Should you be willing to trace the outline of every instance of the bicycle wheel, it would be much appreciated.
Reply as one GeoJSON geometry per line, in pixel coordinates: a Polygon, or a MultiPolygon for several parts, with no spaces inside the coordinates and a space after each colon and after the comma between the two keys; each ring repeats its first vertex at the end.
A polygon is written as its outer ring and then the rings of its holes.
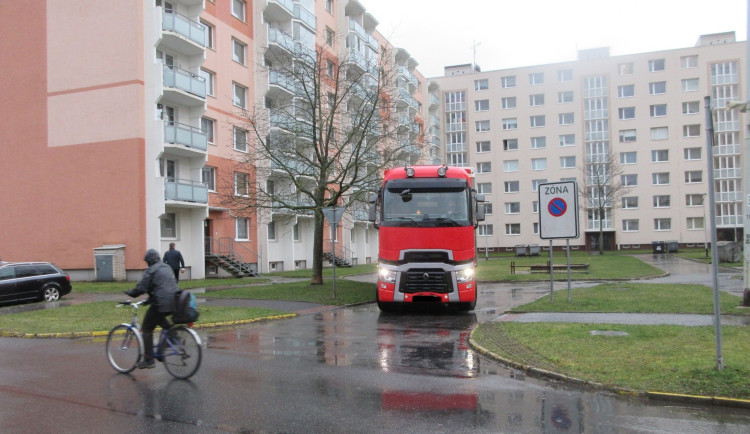
{"type": "Polygon", "coordinates": [[[122,373],[127,373],[132,371],[141,357],[142,346],[142,336],[129,325],[125,324],[120,324],[112,329],[107,337],[106,350],[108,361],[115,370],[122,373]]]}
{"type": "Polygon", "coordinates": [[[200,366],[202,358],[202,351],[200,339],[193,330],[183,326],[174,326],[169,330],[167,339],[168,343],[164,345],[163,362],[168,372],[176,378],[185,379],[190,377],[195,374],[200,366]]]}

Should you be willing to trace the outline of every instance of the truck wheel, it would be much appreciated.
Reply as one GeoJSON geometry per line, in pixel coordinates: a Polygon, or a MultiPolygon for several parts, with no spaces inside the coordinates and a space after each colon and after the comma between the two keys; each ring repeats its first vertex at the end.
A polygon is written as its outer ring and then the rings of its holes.
{"type": "Polygon", "coordinates": [[[475,309],[477,300],[477,292],[475,288],[474,295],[474,300],[470,302],[468,302],[458,303],[458,309],[461,311],[472,311],[475,309]]]}
{"type": "Polygon", "coordinates": [[[390,302],[382,302],[378,299],[377,304],[379,309],[383,312],[392,312],[396,310],[396,307],[394,303],[390,302]]]}

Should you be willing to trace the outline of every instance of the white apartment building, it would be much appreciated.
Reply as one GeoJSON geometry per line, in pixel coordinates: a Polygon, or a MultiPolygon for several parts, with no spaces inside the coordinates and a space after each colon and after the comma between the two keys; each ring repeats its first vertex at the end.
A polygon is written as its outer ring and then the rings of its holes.
{"type": "MultiPolygon", "coordinates": [[[[605,249],[647,248],[654,241],[678,241],[681,246],[703,246],[709,237],[706,223],[711,210],[707,210],[708,174],[704,96],[710,96],[714,120],[715,141],[713,149],[718,240],[741,240],[743,229],[741,152],[744,134],[738,110],[726,110],[726,102],[743,100],[746,42],[736,42],[734,32],[700,36],[694,47],[610,57],[608,48],[581,50],[576,61],[481,72],[470,65],[446,66],[444,76],[429,79],[441,92],[439,111],[430,113],[442,121],[430,130],[433,140],[444,139],[445,162],[449,165],[474,167],[478,191],[487,198],[487,219],[478,229],[478,246],[511,251],[516,245],[547,244],[539,235],[538,187],[539,183],[576,180],[581,187],[585,164],[612,153],[623,173],[619,178],[628,193],[606,210],[603,223],[605,249]]],[[[574,248],[596,249],[599,237],[598,213],[579,210],[580,237],[569,241],[574,248]]]]}

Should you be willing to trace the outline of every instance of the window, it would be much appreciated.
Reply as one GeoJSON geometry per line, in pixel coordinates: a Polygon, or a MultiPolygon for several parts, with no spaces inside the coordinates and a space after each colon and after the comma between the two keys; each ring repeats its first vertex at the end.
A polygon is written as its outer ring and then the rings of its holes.
{"type": "Polygon", "coordinates": [[[246,6],[244,0],[232,0],[231,10],[231,14],[238,19],[244,22],[245,20],[245,8],[246,6]]]}
{"type": "Polygon", "coordinates": [[[542,184],[547,182],[549,180],[545,179],[532,179],[532,192],[538,192],[539,190],[539,186],[542,184]]]}
{"type": "Polygon", "coordinates": [[[247,130],[242,129],[234,125],[233,130],[233,148],[238,151],[247,152],[247,130]]]}
{"type": "Polygon", "coordinates": [[[634,119],[635,117],[635,107],[623,107],[618,109],[619,119],[622,120],[634,119]]]}
{"type": "Polygon", "coordinates": [[[668,139],[668,127],[653,127],[655,128],[651,128],[650,133],[651,140],[664,140],[668,139]]]}
{"type": "Polygon", "coordinates": [[[234,175],[234,189],[235,195],[248,197],[249,193],[249,176],[247,173],[235,172],[234,175]]]}
{"type": "Polygon", "coordinates": [[[481,142],[476,142],[476,149],[478,153],[490,152],[491,148],[490,143],[490,141],[479,141],[481,142]]]}
{"type": "Polygon", "coordinates": [[[666,116],[667,114],[667,104],[656,104],[650,106],[650,116],[653,117],[659,117],[666,116]]]}
{"type": "Polygon", "coordinates": [[[516,77],[514,76],[504,76],[506,77],[501,77],[501,87],[504,88],[511,88],[516,86],[516,77]]]}
{"type": "Polygon", "coordinates": [[[574,156],[562,156],[564,157],[560,157],[560,167],[563,168],[575,168],[576,164],[576,157],[574,156]]]}
{"type": "Polygon", "coordinates": [[[276,240],[276,221],[272,221],[267,224],[267,236],[269,241],[273,241],[276,240]]]}
{"type": "Polygon", "coordinates": [[[664,71],[665,69],[665,59],[655,59],[653,60],[649,60],[648,64],[649,68],[649,72],[653,72],[664,71]]]}
{"type": "Polygon", "coordinates": [[[558,92],[558,101],[560,104],[571,103],[574,101],[574,92],[572,91],[561,91],[563,92],[558,92]]]}
{"type": "Polygon", "coordinates": [[[482,79],[480,80],[474,80],[475,88],[476,91],[487,90],[489,87],[488,79],[482,79]]]}
{"type": "Polygon", "coordinates": [[[241,241],[245,241],[249,240],[249,218],[236,218],[235,220],[236,240],[241,241]]]}
{"type": "Polygon", "coordinates": [[[480,162],[478,163],[477,164],[477,172],[478,174],[489,173],[491,172],[491,162],[480,162]]]}
{"type": "Polygon", "coordinates": [[[544,94],[535,94],[529,96],[530,100],[530,106],[540,106],[544,105],[544,94]]]}
{"type": "Polygon", "coordinates": [[[637,174],[629,174],[627,175],[621,175],[621,184],[624,186],[629,187],[636,186],[638,185],[637,178],[637,174]]]}
{"type": "Polygon", "coordinates": [[[621,98],[626,98],[633,97],[634,95],[634,86],[635,85],[631,84],[630,85],[626,85],[618,86],[618,97],[621,98]]]}
{"type": "Polygon", "coordinates": [[[620,155],[620,164],[624,165],[633,164],[637,164],[637,152],[633,151],[631,152],[621,152],[620,155]]]}
{"type": "Polygon", "coordinates": [[[502,120],[502,129],[505,130],[513,130],[517,129],[517,118],[505,118],[503,119],[502,120]]]}
{"type": "Polygon", "coordinates": [[[572,113],[560,113],[559,116],[559,124],[562,125],[572,125],[574,122],[574,113],[570,112],[572,113]]]}
{"type": "Polygon", "coordinates": [[[516,107],[516,97],[506,97],[501,99],[501,105],[503,109],[511,109],[516,107]]]}
{"type": "Polygon", "coordinates": [[[700,109],[700,102],[698,101],[693,101],[691,102],[683,102],[682,105],[682,110],[683,114],[698,114],[700,109]]]}
{"type": "Polygon", "coordinates": [[[505,160],[503,163],[504,168],[504,172],[515,172],[519,170],[519,161],[517,160],[505,160]]]}
{"type": "Polygon", "coordinates": [[[535,234],[539,234],[539,223],[537,222],[533,222],[533,233],[535,234]]]}
{"type": "Polygon", "coordinates": [[[705,224],[704,219],[703,217],[687,217],[686,220],[686,229],[689,230],[701,230],[705,228],[705,224]]]}
{"type": "Polygon", "coordinates": [[[209,118],[201,117],[201,128],[202,132],[206,135],[207,143],[211,144],[215,144],[215,121],[209,118]]]}
{"type": "Polygon", "coordinates": [[[530,73],[529,76],[529,84],[532,85],[536,85],[543,84],[544,82],[544,74],[540,72],[538,73],[530,73]]]}
{"type": "Polygon", "coordinates": [[[685,92],[691,92],[698,91],[699,89],[699,79],[697,78],[692,78],[690,79],[682,79],[681,81],[682,87],[682,91],[685,92]]]}
{"type": "Polygon", "coordinates": [[[532,204],[532,212],[536,214],[540,213],[539,212],[539,202],[537,201],[533,201],[532,204]]]}
{"type": "Polygon", "coordinates": [[[531,128],[540,127],[544,127],[546,122],[545,119],[545,115],[536,115],[530,117],[530,126],[531,128]]]}
{"type": "Polygon", "coordinates": [[[665,80],[660,82],[653,82],[649,83],[649,94],[652,95],[665,94],[666,92],[666,84],[665,80]]]}
{"type": "Polygon", "coordinates": [[[487,99],[483,100],[479,100],[475,101],[475,110],[478,111],[488,111],[489,109],[489,101],[490,100],[487,99]]]}
{"type": "Polygon", "coordinates": [[[559,138],[559,145],[562,146],[572,146],[576,145],[575,134],[566,134],[564,135],[560,135],[559,138]]]}
{"type": "Polygon", "coordinates": [[[518,148],[518,140],[516,139],[504,139],[503,142],[503,149],[506,151],[513,150],[517,150],[518,148]]]}
{"type": "Polygon", "coordinates": [[[623,197],[622,200],[622,208],[625,209],[637,209],[638,207],[638,197],[636,196],[630,196],[628,197],[623,197]]]}
{"type": "Polygon", "coordinates": [[[704,204],[704,198],[705,198],[704,194],[687,194],[686,197],[686,206],[703,206],[704,204]]]}
{"type": "Polygon", "coordinates": [[[233,104],[238,107],[242,108],[246,108],[247,89],[243,86],[236,83],[232,83],[233,91],[233,104]]]}
{"type": "Polygon", "coordinates": [[[701,183],[702,181],[702,171],[698,170],[696,171],[685,171],[685,183],[701,183]]]}
{"type": "Polygon", "coordinates": [[[691,125],[684,125],[683,128],[683,137],[699,137],[701,133],[700,130],[700,124],[695,124],[691,125]]]}
{"type": "Polygon", "coordinates": [[[622,63],[618,64],[618,74],[621,75],[629,75],[633,74],[634,70],[634,67],[632,62],[628,62],[626,63],[622,63]]]}
{"type": "Polygon", "coordinates": [[[547,162],[546,158],[532,158],[531,161],[532,170],[543,170],[547,169],[547,162]]]}
{"type": "Polygon", "coordinates": [[[176,223],[176,213],[165,213],[160,219],[160,230],[162,238],[177,238],[176,231],[177,226],[176,223]]]}
{"type": "Polygon", "coordinates": [[[488,120],[485,120],[481,121],[476,121],[476,131],[479,132],[485,132],[490,131],[490,121],[488,120]]]}
{"type": "Polygon", "coordinates": [[[681,56],[680,59],[680,64],[682,69],[695,68],[697,68],[698,64],[698,56],[696,55],[691,55],[687,56],[681,56]]]}
{"type": "Polygon", "coordinates": [[[654,230],[657,231],[662,231],[671,230],[671,218],[657,218],[655,219],[654,220],[654,230]]]}
{"type": "Polygon", "coordinates": [[[668,195],[657,195],[653,196],[653,207],[656,208],[663,208],[670,207],[670,196],[668,195]]]}
{"type": "Polygon", "coordinates": [[[477,192],[480,194],[491,194],[492,192],[492,184],[490,183],[478,183],[477,186],[477,192]]]}
{"type": "Polygon", "coordinates": [[[559,82],[568,82],[573,80],[573,70],[571,69],[567,69],[565,70],[559,70],[557,71],[558,79],[559,82]]]}
{"type": "Polygon", "coordinates": [[[520,235],[521,230],[520,229],[520,224],[518,223],[514,223],[510,224],[505,224],[505,229],[506,235],[520,235]]]}
{"type": "Polygon", "coordinates": [[[702,148],[698,147],[693,147],[695,148],[685,148],[684,151],[684,156],[685,160],[700,160],[702,157],[702,148]]]}
{"type": "Polygon", "coordinates": [[[634,129],[630,129],[626,130],[620,130],[619,133],[619,141],[620,143],[624,143],[635,142],[636,140],[636,130],[634,129]]]}
{"type": "Polygon", "coordinates": [[[327,26],[325,29],[325,39],[327,45],[332,46],[334,45],[335,36],[335,32],[329,28],[327,26]]]}
{"type": "Polygon", "coordinates": [[[325,0],[325,9],[327,12],[332,14],[333,12],[333,1],[335,0],[325,0]]]}
{"type": "Polygon", "coordinates": [[[330,60],[326,60],[326,75],[329,77],[333,78],[334,76],[334,63],[330,60]]]}
{"type": "Polygon", "coordinates": [[[516,214],[520,213],[520,202],[506,202],[505,205],[505,214],[516,214]]]}
{"type": "Polygon", "coordinates": [[[215,94],[214,90],[215,74],[207,70],[201,68],[199,73],[200,77],[204,78],[205,82],[206,90],[207,95],[212,96],[216,95],[215,94]]]}
{"type": "Polygon", "coordinates": [[[201,173],[202,183],[206,185],[209,191],[216,191],[216,168],[209,166],[203,166],[201,173]]]}
{"type": "Polygon", "coordinates": [[[242,65],[245,65],[246,49],[246,45],[242,43],[235,39],[232,39],[232,59],[236,62],[242,65]]]}
{"type": "Polygon", "coordinates": [[[205,40],[207,49],[208,48],[215,48],[214,45],[214,33],[215,31],[213,25],[203,20],[200,20],[200,22],[205,28],[206,33],[205,40]]]}
{"type": "Polygon", "coordinates": [[[652,181],[654,185],[665,185],[669,184],[670,178],[669,180],[670,176],[669,172],[661,172],[657,173],[653,173],[652,176],[652,181]]]}
{"type": "Polygon", "coordinates": [[[668,161],[669,151],[665,149],[661,150],[652,150],[651,154],[652,156],[652,162],[666,162],[668,161]]]}
{"type": "Polygon", "coordinates": [[[623,219],[622,224],[623,222],[623,231],[626,232],[634,232],[639,230],[639,220],[637,219],[623,219]]]}
{"type": "Polygon", "coordinates": [[[504,189],[505,193],[516,193],[520,191],[519,181],[507,181],[505,182],[504,183],[504,189]]]}
{"type": "Polygon", "coordinates": [[[532,137],[531,140],[531,148],[534,149],[539,149],[546,148],[546,137],[542,136],[540,137],[532,137]]]}
{"type": "Polygon", "coordinates": [[[477,235],[480,236],[489,236],[493,235],[493,225],[491,224],[482,224],[478,226],[477,235]]]}

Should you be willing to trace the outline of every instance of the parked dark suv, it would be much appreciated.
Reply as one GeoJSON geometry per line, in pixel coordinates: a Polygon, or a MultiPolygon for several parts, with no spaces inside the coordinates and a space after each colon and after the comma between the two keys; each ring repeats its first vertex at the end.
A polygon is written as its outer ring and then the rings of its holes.
{"type": "Polygon", "coordinates": [[[4,263],[0,262],[0,304],[12,302],[37,300],[56,301],[62,296],[68,294],[72,290],[69,275],[53,264],[45,262],[32,262],[4,263]]]}

